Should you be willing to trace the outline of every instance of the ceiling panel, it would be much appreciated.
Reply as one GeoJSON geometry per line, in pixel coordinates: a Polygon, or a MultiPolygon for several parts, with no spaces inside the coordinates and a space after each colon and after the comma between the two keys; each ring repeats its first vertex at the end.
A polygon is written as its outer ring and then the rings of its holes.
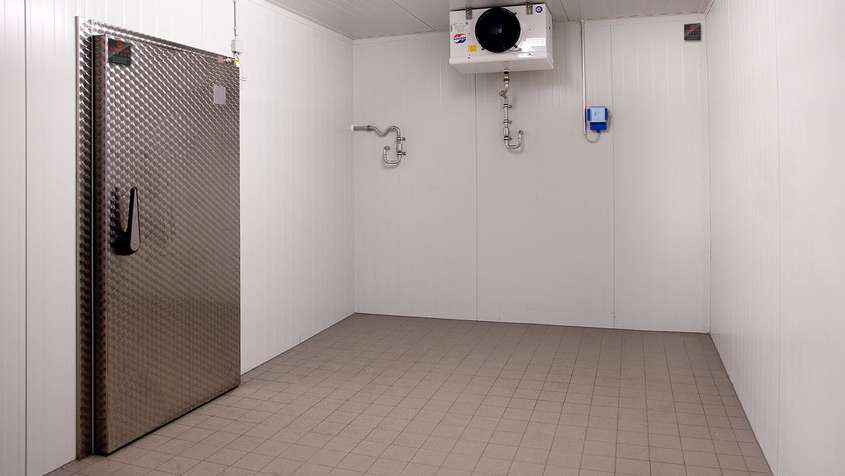
{"type": "MultiPolygon", "coordinates": [[[[525,1],[503,0],[448,0],[448,2],[441,0],[429,2],[432,3],[448,3],[448,10],[458,10],[468,8],[486,8],[496,6],[509,6],[527,3],[525,1]]],[[[565,21],[570,20],[564,10],[562,0],[548,0],[542,1],[538,0],[534,0],[530,3],[546,3],[549,11],[555,21],[565,21]]],[[[408,3],[418,4],[429,3],[427,0],[404,0],[408,3]]],[[[446,21],[444,26],[448,27],[448,21],[446,21]]]]}
{"type": "MultiPolygon", "coordinates": [[[[508,6],[521,3],[519,1],[509,0],[392,0],[398,5],[431,27],[432,31],[445,31],[449,29],[449,11],[469,8],[485,8],[495,6],[508,6]]],[[[547,0],[549,10],[555,21],[564,21],[568,19],[565,14],[561,0],[547,0]]],[[[541,3],[536,1],[533,3],[541,3]]]]}
{"type": "Polygon", "coordinates": [[[297,14],[353,39],[408,34],[434,31],[431,27],[392,0],[270,0],[271,2],[297,14]]]}
{"type": "MultiPolygon", "coordinates": [[[[524,2],[509,0],[269,0],[280,6],[353,39],[418,33],[430,31],[448,31],[448,11],[466,8],[481,8],[519,4],[524,2]]],[[[692,13],[704,13],[711,0],[545,0],[555,21],[606,19],[692,13]]]]}
{"type": "Polygon", "coordinates": [[[705,12],[711,0],[561,0],[570,20],[590,20],[637,17],[677,14],[700,13],[705,12]]]}
{"type": "Polygon", "coordinates": [[[431,27],[433,31],[443,31],[448,30],[449,26],[448,21],[449,13],[449,0],[429,0],[425,1],[413,0],[392,0],[416,17],[431,27]]]}

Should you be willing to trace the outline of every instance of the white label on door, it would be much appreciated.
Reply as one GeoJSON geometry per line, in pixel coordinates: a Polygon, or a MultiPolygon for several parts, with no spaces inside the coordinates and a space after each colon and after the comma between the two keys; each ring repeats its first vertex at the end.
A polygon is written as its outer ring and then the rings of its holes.
{"type": "Polygon", "coordinates": [[[213,90],[213,103],[217,105],[226,105],[226,87],[219,85],[214,85],[213,90]]]}

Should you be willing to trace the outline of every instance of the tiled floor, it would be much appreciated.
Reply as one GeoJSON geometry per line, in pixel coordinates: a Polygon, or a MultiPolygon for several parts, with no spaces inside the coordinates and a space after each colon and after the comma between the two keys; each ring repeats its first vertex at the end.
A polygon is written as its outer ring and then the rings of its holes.
{"type": "Polygon", "coordinates": [[[281,475],[469,476],[732,475],[771,474],[710,339],[705,335],[643,332],[376,316],[353,316],[245,375],[241,387],[106,458],[96,457],[71,463],[55,474],[102,475],[106,474],[281,475]]]}

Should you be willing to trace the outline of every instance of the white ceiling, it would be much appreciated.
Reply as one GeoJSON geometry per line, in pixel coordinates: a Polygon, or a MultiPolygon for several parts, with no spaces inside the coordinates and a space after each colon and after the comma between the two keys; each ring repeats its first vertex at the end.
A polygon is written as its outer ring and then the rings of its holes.
{"type": "Polygon", "coordinates": [[[704,13],[707,9],[712,0],[561,0],[569,20],[589,20],[657,16],[662,15],[704,13]]]}
{"type": "MultiPolygon", "coordinates": [[[[501,5],[515,5],[523,2],[512,0],[269,0],[278,5],[348,37],[355,39],[448,30],[448,11],[469,7],[478,8],[501,5]]],[[[587,20],[695,13],[704,13],[711,0],[546,0],[549,10],[556,21],[587,20]]]]}

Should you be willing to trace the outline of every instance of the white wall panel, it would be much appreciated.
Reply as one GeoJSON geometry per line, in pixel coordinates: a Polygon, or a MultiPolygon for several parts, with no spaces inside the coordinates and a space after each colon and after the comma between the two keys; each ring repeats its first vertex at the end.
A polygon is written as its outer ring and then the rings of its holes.
{"type": "MultiPolygon", "coordinates": [[[[479,192],[478,279],[479,319],[608,327],[612,327],[612,145],[609,135],[597,144],[588,144],[583,137],[581,115],[580,31],[578,23],[556,23],[556,68],[551,71],[511,73],[512,130],[525,129],[525,147],[522,153],[509,153],[502,144],[502,99],[497,95],[502,86],[502,76],[498,74],[478,75],[478,188],[479,192]]],[[[588,56],[594,69],[591,100],[609,102],[609,29],[590,30],[588,56]]]]}
{"type": "Polygon", "coordinates": [[[842,121],[837,111],[845,107],[845,90],[840,79],[845,69],[837,21],[845,12],[845,5],[836,1],[733,2],[717,0],[707,19],[714,41],[710,43],[713,188],[713,335],[754,429],[775,474],[784,476],[841,474],[842,468],[841,448],[845,446],[842,368],[845,356],[840,337],[845,333],[842,317],[842,291],[845,286],[845,195],[845,167],[842,163],[839,138],[842,121]]]}
{"type": "MultiPolygon", "coordinates": [[[[597,144],[586,144],[581,131],[580,27],[575,23],[556,23],[556,70],[512,74],[513,125],[526,131],[526,149],[517,155],[504,151],[501,136],[501,74],[475,76],[458,76],[446,64],[449,54],[438,34],[355,42],[355,121],[400,124],[408,137],[409,160],[397,170],[383,170],[378,166],[380,146],[391,142],[360,133],[355,137],[356,257],[356,310],[363,312],[613,327],[614,241],[627,240],[622,247],[630,259],[617,279],[634,280],[648,287],[648,294],[624,301],[625,327],[706,331],[707,320],[707,169],[703,48],[684,53],[680,25],[687,18],[657,19],[588,24],[588,84],[592,103],[609,105],[615,111],[613,85],[623,94],[624,122],[617,117],[611,131],[597,144]],[[652,51],[670,51],[688,62],[676,75],[666,72],[666,59],[656,54],[641,56],[651,89],[673,93],[652,104],[633,102],[631,86],[611,80],[627,63],[613,63],[612,30],[618,26],[629,29],[625,41],[652,51]],[[660,204],[673,214],[667,221],[651,220],[661,235],[662,255],[632,225],[614,233],[614,177],[622,174],[626,199],[640,187],[672,199],[660,204]],[[697,112],[668,131],[676,136],[663,143],[663,132],[639,124],[669,110],[669,100],[681,100],[697,112]],[[615,136],[622,127],[651,139],[630,142],[632,150],[619,150],[615,136]],[[629,257],[639,246],[662,260],[659,267],[629,257]],[[662,268],[692,267],[688,274],[666,272],[662,268]],[[626,162],[624,168],[614,171],[614,154],[626,162]],[[679,144],[693,151],[681,155],[679,144]]],[[[643,199],[623,209],[625,220],[657,214],[643,199]]],[[[643,289],[628,281],[615,284],[630,293],[643,289]]]]}
{"type": "Polygon", "coordinates": [[[841,20],[845,14],[845,3],[834,0],[815,0],[800,2],[780,0],[777,5],[780,152],[782,169],[781,180],[782,219],[781,278],[781,411],[778,474],[786,476],[841,474],[845,465],[842,450],[845,446],[845,407],[841,404],[845,390],[845,346],[841,343],[845,332],[843,314],[845,287],[845,164],[842,151],[842,112],[845,108],[845,55],[845,42],[841,35],[841,20]]]}
{"type": "Polygon", "coordinates": [[[773,467],[777,463],[779,391],[779,268],[780,264],[779,203],[778,111],[776,67],[777,61],[773,40],[775,32],[775,14],[766,0],[747,2],[716,2],[708,16],[706,29],[709,69],[712,238],[711,333],[760,444],[773,467]]]}
{"type": "Polygon", "coordinates": [[[25,2],[21,0],[2,0],[0,5],[0,61],[3,71],[0,75],[0,142],[3,152],[0,161],[0,252],[0,383],[0,474],[9,475],[25,474],[25,409],[26,345],[25,236],[26,187],[25,124],[25,2]]]}
{"type": "Polygon", "coordinates": [[[72,1],[48,1],[32,0],[27,2],[27,324],[27,475],[41,475],[73,459],[76,452],[76,273],[75,218],[76,214],[75,107],[75,15],[84,8],[82,4],[72,1]]]}
{"type": "MultiPolygon", "coordinates": [[[[350,41],[256,0],[241,2],[242,28],[248,51],[244,56],[244,75],[253,77],[242,86],[242,287],[243,369],[250,368],[321,330],[352,311],[351,196],[351,160],[349,134],[344,130],[351,116],[351,74],[350,41]],[[308,51],[320,51],[319,57],[306,56],[308,51]]],[[[27,169],[28,443],[28,474],[40,475],[72,459],[75,453],[76,348],[75,281],[75,15],[82,15],[228,55],[232,21],[232,4],[229,0],[151,1],[57,1],[31,0],[27,2],[27,132],[27,169]]]]}
{"type": "Polygon", "coordinates": [[[355,67],[355,124],[372,124],[383,129],[392,123],[400,126],[405,136],[408,155],[400,167],[388,170],[381,165],[382,146],[388,145],[395,150],[394,135],[382,138],[368,132],[356,132],[354,136],[355,178],[355,212],[356,310],[362,312],[471,319],[475,319],[476,227],[476,162],[474,93],[474,76],[460,74],[448,65],[447,44],[441,33],[357,42],[354,47],[355,67]]]}
{"type": "Polygon", "coordinates": [[[706,54],[703,42],[684,42],[682,24],[701,18],[667,17],[662,19],[616,23],[612,27],[613,47],[613,89],[615,245],[615,307],[617,327],[623,328],[704,332],[708,330],[709,276],[708,180],[706,68],[706,54]]]}
{"type": "Polygon", "coordinates": [[[250,369],[353,313],[352,196],[352,142],[349,130],[352,114],[352,41],[259,0],[245,2],[239,23],[245,43],[241,105],[242,339],[242,369],[250,369]]]}

